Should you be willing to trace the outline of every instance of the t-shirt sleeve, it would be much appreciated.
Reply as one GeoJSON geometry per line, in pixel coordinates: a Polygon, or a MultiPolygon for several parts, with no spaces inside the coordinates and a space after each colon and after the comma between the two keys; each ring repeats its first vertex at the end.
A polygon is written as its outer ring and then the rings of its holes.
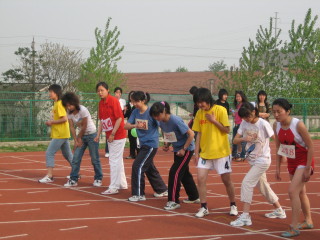
{"type": "Polygon", "coordinates": [[[66,116],[67,116],[66,110],[62,104],[61,100],[60,102],[59,100],[57,107],[57,111],[59,118],[66,116]]]}
{"type": "Polygon", "coordinates": [[[81,118],[84,118],[89,117],[90,114],[87,108],[86,107],[82,107],[80,110],[81,118]]]}
{"type": "Polygon", "coordinates": [[[245,122],[243,121],[242,121],[238,129],[237,133],[242,136],[243,136],[244,130],[244,126],[245,122]]]}
{"type": "Polygon", "coordinates": [[[188,131],[189,127],[185,124],[183,120],[178,118],[177,120],[176,118],[176,124],[181,134],[184,134],[188,131]]]}
{"type": "Polygon", "coordinates": [[[224,126],[226,127],[230,126],[229,120],[226,108],[222,107],[219,107],[218,114],[219,112],[219,117],[218,121],[224,126]]]}
{"type": "Polygon", "coordinates": [[[123,118],[123,113],[121,108],[120,103],[117,99],[113,99],[113,107],[115,119],[123,118]]]}
{"type": "Polygon", "coordinates": [[[197,111],[196,116],[195,116],[192,128],[192,130],[197,132],[201,132],[200,123],[200,111],[201,110],[197,111]]]}
{"type": "Polygon", "coordinates": [[[268,138],[272,137],[274,134],[274,132],[270,124],[268,123],[270,122],[264,121],[264,127],[266,135],[268,138]]]}
{"type": "Polygon", "coordinates": [[[129,122],[131,124],[135,124],[136,115],[137,109],[134,109],[131,114],[128,120],[126,121],[129,122]]]}

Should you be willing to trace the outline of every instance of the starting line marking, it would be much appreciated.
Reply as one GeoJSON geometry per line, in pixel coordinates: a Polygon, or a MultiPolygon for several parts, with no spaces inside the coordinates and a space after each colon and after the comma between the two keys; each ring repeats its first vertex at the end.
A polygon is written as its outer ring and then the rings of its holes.
{"type": "Polygon", "coordinates": [[[16,235],[8,236],[0,237],[0,239],[7,239],[11,238],[20,237],[28,236],[28,234],[19,234],[21,235],[16,235]]]}
{"type": "Polygon", "coordinates": [[[34,209],[30,209],[18,210],[13,211],[15,212],[21,212],[34,211],[40,210],[40,208],[36,208],[34,209]]]}
{"type": "Polygon", "coordinates": [[[116,222],[118,223],[122,223],[133,222],[140,221],[143,219],[137,219],[133,220],[121,221],[116,222]]]}
{"type": "Polygon", "coordinates": [[[80,204],[68,205],[65,206],[69,207],[82,206],[86,205],[90,205],[90,203],[82,203],[84,204],[80,204]]]}
{"type": "Polygon", "coordinates": [[[63,229],[59,229],[60,231],[64,231],[73,230],[86,228],[89,226],[80,226],[78,227],[69,228],[63,229]]]}
{"type": "Polygon", "coordinates": [[[30,192],[26,192],[29,194],[37,193],[48,192],[48,190],[43,190],[45,191],[38,191],[30,192]]]}

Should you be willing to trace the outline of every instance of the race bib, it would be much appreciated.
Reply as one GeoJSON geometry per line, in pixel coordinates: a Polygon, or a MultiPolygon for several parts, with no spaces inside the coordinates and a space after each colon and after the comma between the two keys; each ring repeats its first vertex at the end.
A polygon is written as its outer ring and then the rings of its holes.
{"type": "Polygon", "coordinates": [[[280,144],[280,146],[277,154],[283,156],[290,158],[295,158],[295,147],[294,145],[290,145],[280,144]]]}
{"type": "Polygon", "coordinates": [[[164,142],[177,142],[176,134],[173,132],[167,132],[162,133],[164,134],[164,142]]]}
{"type": "Polygon", "coordinates": [[[102,131],[105,132],[111,131],[113,128],[112,122],[110,118],[105,119],[101,120],[102,127],[102,131]]]}
{"type": "Polygon", "coordinates": [[[136,119],[136,121],[137,127],[135,128],[142,130],[148,130],[148,120],[140,119],[136,119]]]}

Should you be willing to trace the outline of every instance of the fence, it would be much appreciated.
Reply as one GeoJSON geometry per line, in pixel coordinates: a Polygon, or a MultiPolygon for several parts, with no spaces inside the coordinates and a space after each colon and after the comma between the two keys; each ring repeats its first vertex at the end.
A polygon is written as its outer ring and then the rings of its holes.
{"type": "MultiPolygon", "coordinates": [[[[50,120],[52,105],[53,105],[51,100],[49,100],[48,93],[42,92],[33,93],[31,92],[0,92],[0,142],[21,141],[33,141],[50,140],[50,129],[45,125],[45,121],[50,120]]],[[[320,131],[320,118],[318,115],[320,108],[320,99],[302,99],[296,98],[288,100],[294,104],[293,113],[294,115],[303,120],[310,131],[320,131]]],[[[191,95],[172,95],[152,94],[150,104],[157,101],[166,101],[170,104],[172,113],[181,117],[186,120],[190,119],[189,115],[193,110],[193,103],[191,95]]],[[[82,104],[88,107],[91,114],[97,125],[97,107],[99,99],[95,93],[89,94],[79,93],[82,104]]],[[[122,98],[128,98],[125,93],[122,98]]],[[[251,101],[255,101],[252,97],[251,101]]]]}

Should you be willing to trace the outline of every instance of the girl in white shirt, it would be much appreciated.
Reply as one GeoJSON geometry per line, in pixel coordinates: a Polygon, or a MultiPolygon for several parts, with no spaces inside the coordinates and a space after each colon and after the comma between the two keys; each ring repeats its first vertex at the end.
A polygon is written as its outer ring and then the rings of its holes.
{"type": "Polygon", "coordinates": [[[235,226],[246,226],[253,225],[249,213],[252,200],[254,187],[258,187],[261,193],[266,199],[270,203],[276,208],[274,212],[265,214],[266,217],[271,218],[287,218],[285,213],[278,201],[279,199],[270,187],[269,183],[267,181],[266,172],[269,168],[271,163],[271,157],[269,143],[269,139],[274,135],[273,130],[269,123],[259,117],[258,109],[254,107],[251,103],[247,102],[242,105],[238,112],[239,115],[243,120],[233,141],[234,144],[238,144],[242,142],[247,142],[246,147],[246,158],[251,166],[251,167],[242,182],[241,189],[241,201],[244,203],[243,208],[243,212],[236,220],[231,222],[230,225],[235,226]],[[254,145],[254,149],[250,152],[253,147],[250,146],[254,145]]]}

